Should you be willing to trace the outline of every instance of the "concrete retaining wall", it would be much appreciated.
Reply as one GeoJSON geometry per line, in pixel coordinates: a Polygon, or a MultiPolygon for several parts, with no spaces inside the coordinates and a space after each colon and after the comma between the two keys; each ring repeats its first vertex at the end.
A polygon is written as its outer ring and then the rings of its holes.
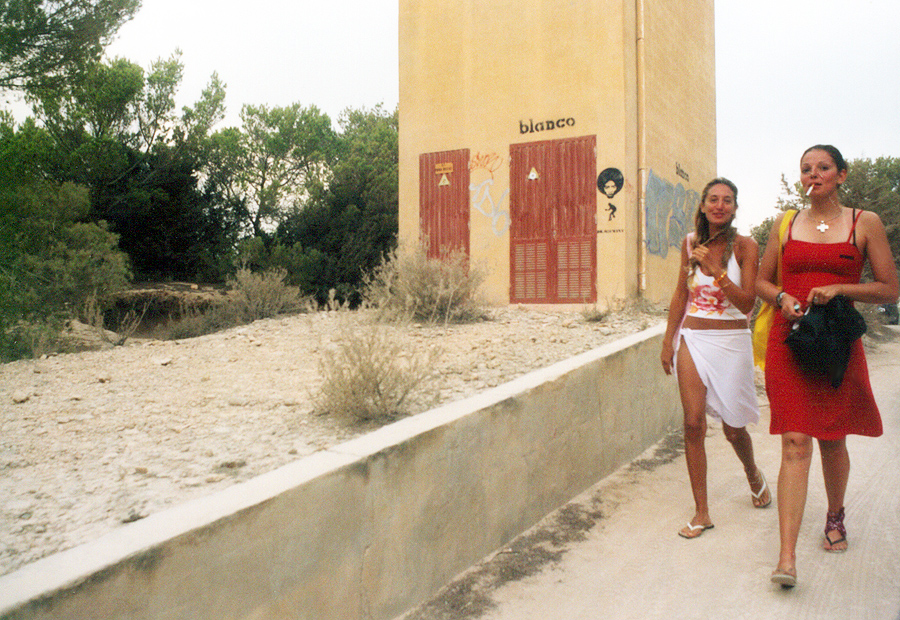
{"type": "Polygon", "coordinates": [[[663,329],[661,325],[499,386],[475,397],[411,417],[226,490],[128,524],[94,542],[48,557],[0,579],[0,619],[104,619],[281,620],[289,618],[322,620],[391,619],[424,600],[452,578],[653,444],[681,419],[676,383],[662,374],[658,358],[663,329]]]}

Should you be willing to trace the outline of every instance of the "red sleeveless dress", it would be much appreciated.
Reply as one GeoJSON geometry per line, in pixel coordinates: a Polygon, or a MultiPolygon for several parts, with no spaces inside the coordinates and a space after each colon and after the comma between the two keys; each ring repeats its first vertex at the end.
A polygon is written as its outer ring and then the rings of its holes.
{"type": "MultiPolygon", "coordinates": [[[[780,434],[791,431],[799,432],[818,439],[835,440],[851,434],[879,437],[883,431],[881,419],[871,388],[865,356],[861,339],[854,341],[849,363],[841,385],[833,389],[827,376],[808,373],[797,365],[790,350],[784,342],[791,328],[791,323],[776,311],[768,340],[765,370],[765,383],[771,411],[770,434],[780,434]]],[[[864,258],[855,244],[855,228],[859,214],[854,214],[853,229],[846,242],[823,244],[793,240],[790,231],[782,253],[782,289],[804,304],[811,288],[836,283],[859,283],[864,258]]]]}

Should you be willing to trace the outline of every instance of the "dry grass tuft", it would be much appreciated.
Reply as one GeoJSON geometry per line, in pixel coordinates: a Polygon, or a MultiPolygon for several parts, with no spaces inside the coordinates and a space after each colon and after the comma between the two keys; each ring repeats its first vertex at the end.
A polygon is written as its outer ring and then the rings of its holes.
{"type": "Polygon", "coordinates": [[[425,247],[419,246],[409,251],[402,248],[393,251],[364,281],[363,299],[366,306],[376,309],[381,320],[396,321],[414,320],[430,323],[458,323],[481,319],[484,313],[477,291],[486,277],[482,270],[470,265],[467,256],[461,252],[449,252],[441,258],[429,258],[425,247]]]}
{"type": "Polygon", "coordinates": [[[305,311],[310,308],[311,302],[300,294],[299,289],[284,282],[287,272],[283,269],[274,269],[258,274],[242,267],[228,283],[230,290],[226,296],[202,308],[182,302],[177,317],[170,322],[163,339],[179,339],[195,337],[250,323],[256,320],[305,311]]]}
{"type": "Polygon", "coordinates": [[[392,326],[368,322],[359,323],[349,320],[349,311],[343,311],[347,317],[340,325],[338,338],[323,353],[319,364],[322,381],[318,394],[314,396],[318,412],[358,423],[373,421],[383,423],[408,414],[407,404],[411,393],[432,375],[433,362],[439,353],[437,348],[419,352],[410,350],[397,336],[392,326]]]}

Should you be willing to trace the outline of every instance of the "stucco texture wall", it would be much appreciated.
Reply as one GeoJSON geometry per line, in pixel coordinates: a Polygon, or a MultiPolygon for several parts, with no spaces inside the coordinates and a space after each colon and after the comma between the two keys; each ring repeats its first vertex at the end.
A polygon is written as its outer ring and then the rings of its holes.
{"type": "Polygon", "coordinates": [[[677,276],[681,243],[685,234],[693,229],[693,218],[703,186],[716,175],[715,86],[714,29],[713,3],[706,0],[681,0],[670,2],[645,2],[645,36],[647,148],[648,179],[645,198],[646,206],[647,298],[656,301],[668,300],[677,276]]]}

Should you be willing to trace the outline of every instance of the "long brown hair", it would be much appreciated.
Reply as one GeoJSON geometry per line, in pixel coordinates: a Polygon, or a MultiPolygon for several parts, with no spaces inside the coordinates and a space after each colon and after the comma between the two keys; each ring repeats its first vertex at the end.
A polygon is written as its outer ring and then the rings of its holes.
{"type": "MultiPolygon", "coordinates": [[[[723,177],[717,177],[707,183],[703,190],[694,218],[695,232],[694,245],[706,245],[715,238],[724,234],[727,242],[725,251],[722,257],[722,266],[726,267],[733,251],[733,246],[737,231],[733,224],[733,217],[727,228],[711,237],[708,219],[702,209],[709,192],[716,185],[726,185],[733,193],[735,210],[738,206],[737,198],[738,190],[734,183],[723,177]]],[[[696,261],[690,260],[689,271],[693,270],[697,265],[696,261]]]]}

